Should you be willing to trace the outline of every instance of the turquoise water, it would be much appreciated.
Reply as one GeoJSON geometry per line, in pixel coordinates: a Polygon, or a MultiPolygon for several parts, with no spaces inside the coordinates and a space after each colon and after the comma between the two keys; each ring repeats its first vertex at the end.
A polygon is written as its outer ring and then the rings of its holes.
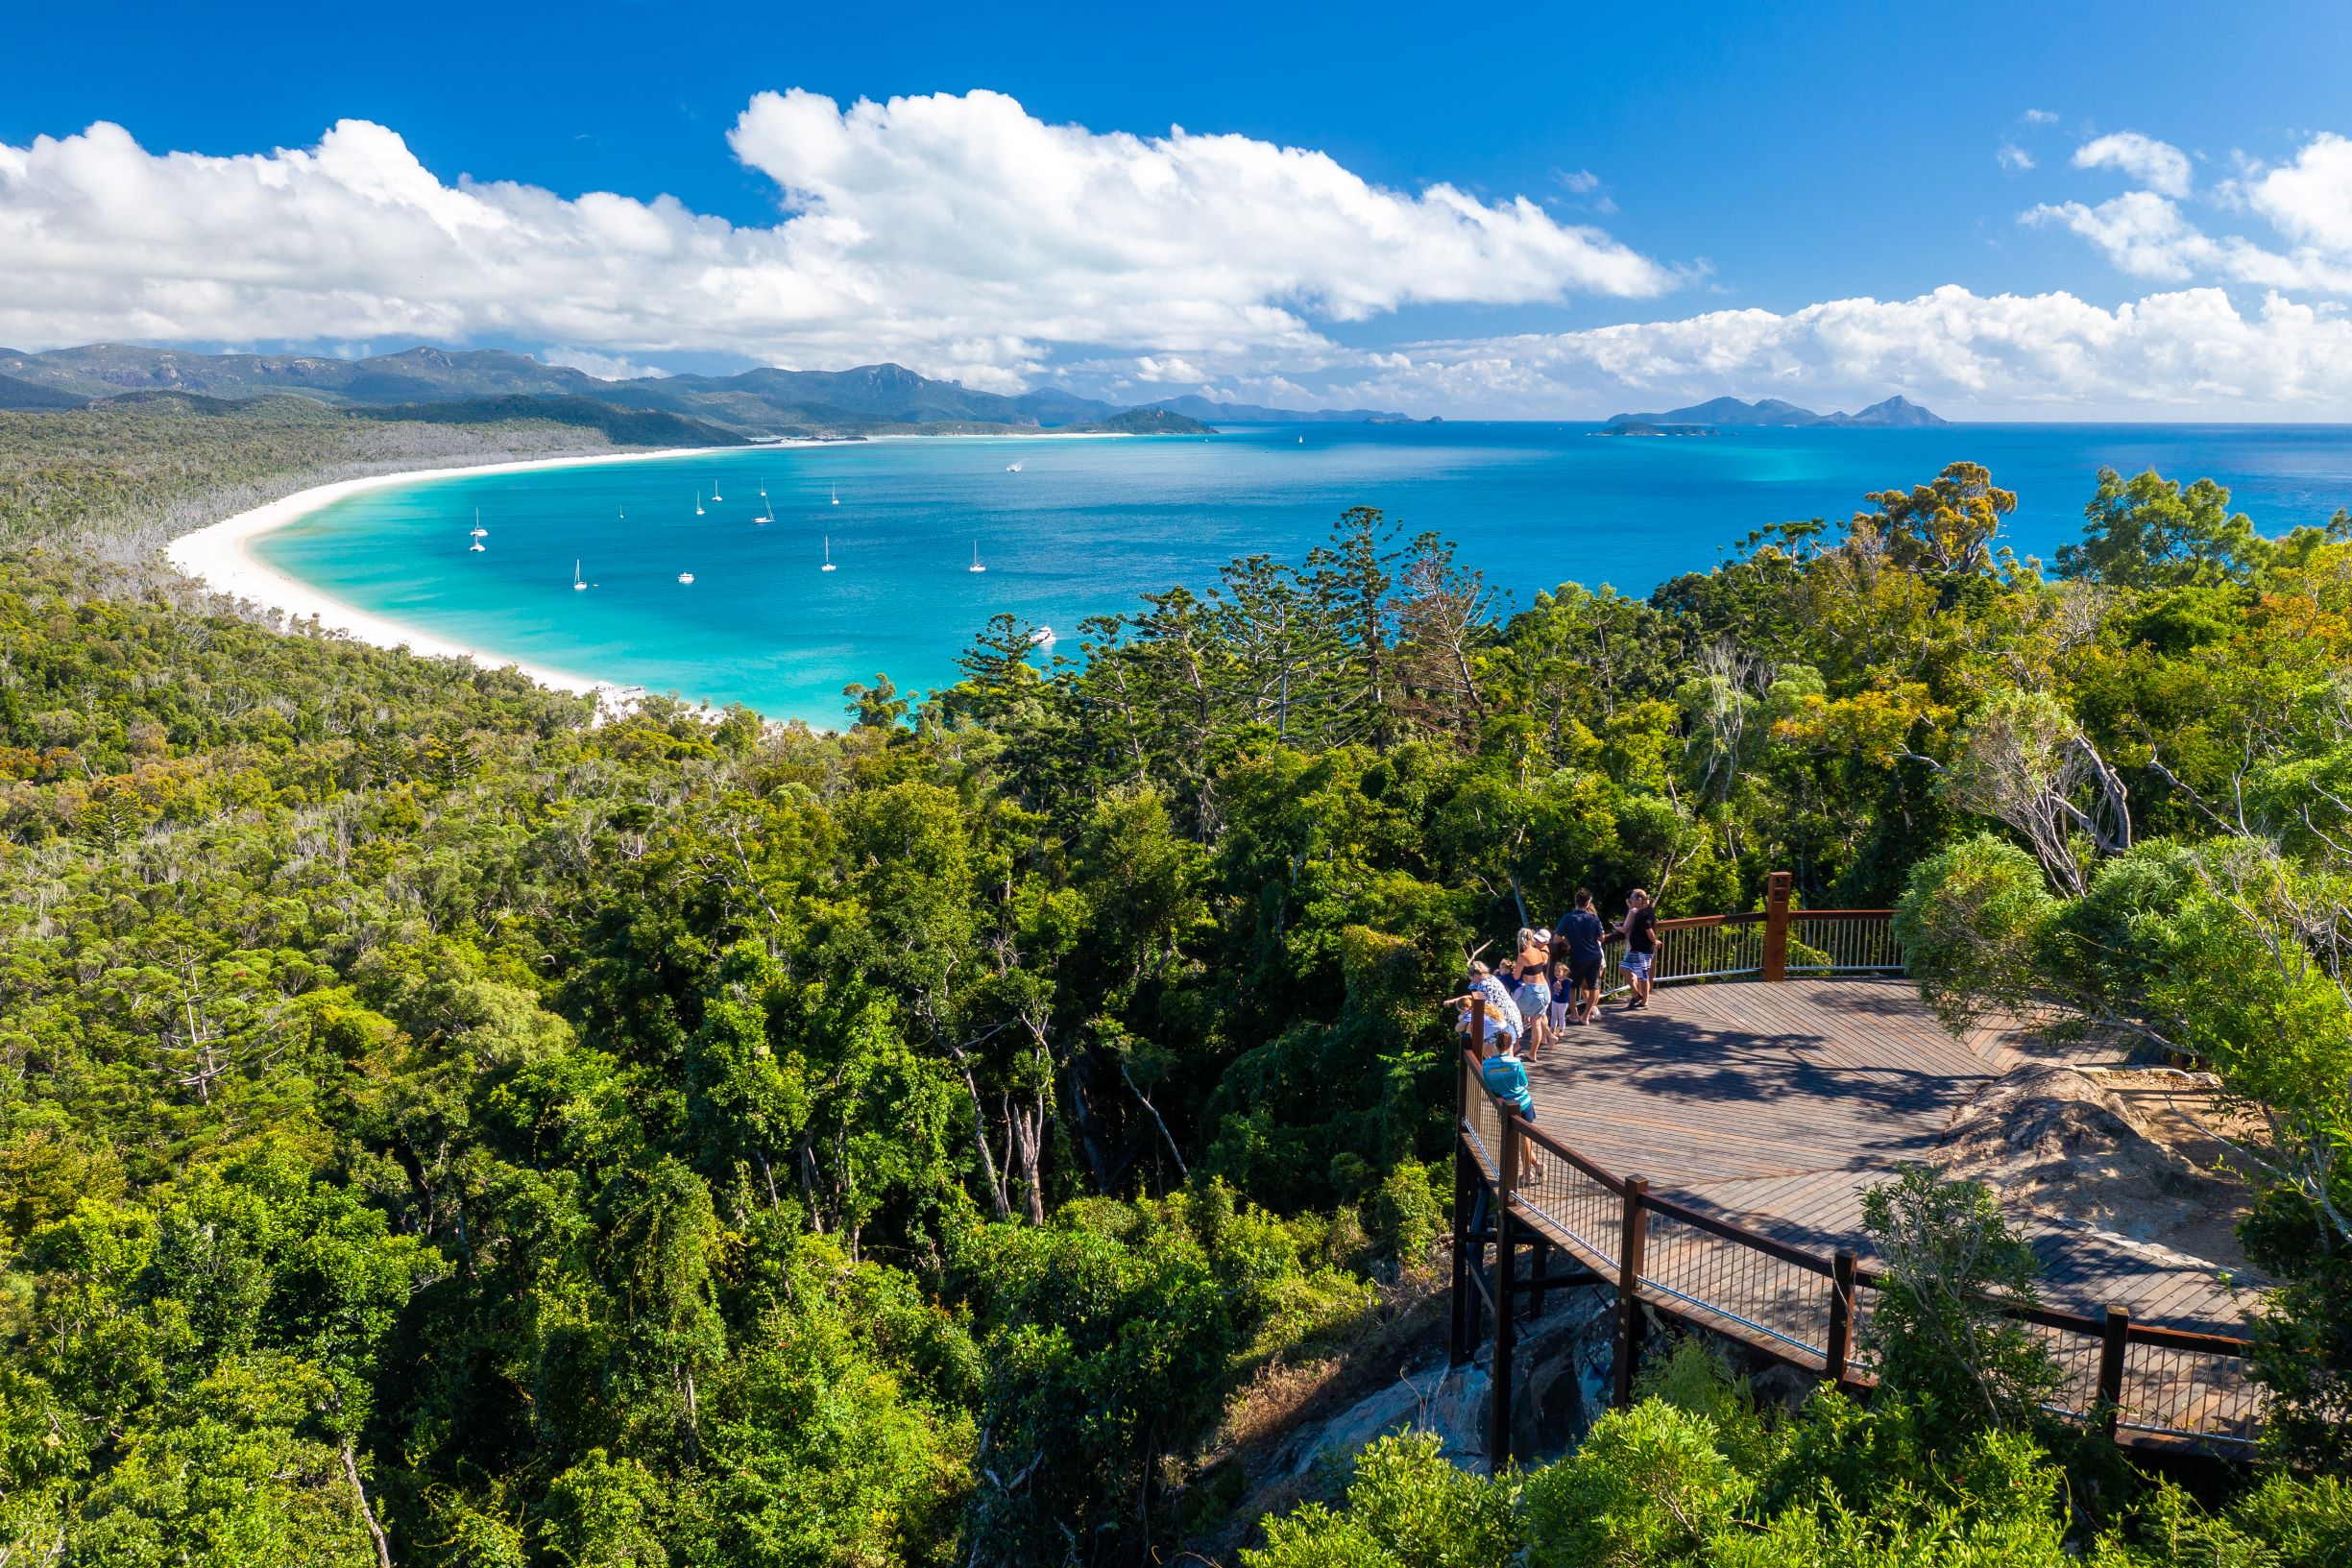
{"type": "Polygon", "coordinates": [[[1701,439],[1597,439],[1585,424],[1450,423],[1436,426],[1247,426],[1213,437],[1074,440],[929,438],[778,448],[420,482],[350,498],[256,542],[261,559],[357,607],[510,658],[784,716],[837,723],[842,685],[885,671],[903,688],[925,690],[952,678],[954,657],[999,610],[1057,628],[1074,653],[1078,621],[1177,582],[1205,587],[1224,561],[1259,550],[1296,559],[1351,504],[1377,505],[1411,532],[1440,530],[1518,603],[1566,580],[1645,593],[1675,573],[1710,567],[1749,529],[1784,519],[1848,516],[1867,491],[1912,484],[1958,458],[1982,462],[2022,498],[2009,537],[2018,551],[2045,556],[2074,537],[2098,467],[2219,479],[2265,532],[2319,521],[2352,500],[2352,426],[1970,426],[1913,431],[1776,430],[1701,439]],[[475,507],[490,532],[483,554],[467,550],[475,507]],[[755,525],[764,485],[776,521],[755,525]],[[837,571],[817,570],[826,535],[837,571]],[[571,591],[574,559],[593,591],[571,591]],[[976,543],[988,570],[967,571],[976,543]]]}

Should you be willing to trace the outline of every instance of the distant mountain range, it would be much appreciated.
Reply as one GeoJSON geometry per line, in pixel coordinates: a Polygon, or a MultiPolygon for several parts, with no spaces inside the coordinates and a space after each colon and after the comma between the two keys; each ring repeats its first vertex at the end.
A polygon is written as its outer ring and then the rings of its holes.
{"type": "MultiPolygon", "coordinates": [[[[1898,395],[1850,415],[1842,412],[1819,413],[1778,399],[1767,398],[1750,402],[1724,396],[1702,403],[1663,412],[1616,414],[1608,422],[1611,426],[1636,424],[1654,426],[1709,425],[1719,427],[1793,427],[1815,426],[1874,427],[1925,427],[1945,425],[1951,422],[1898,395]]],[[[0,373],[8,370],[6,363],[0,363],[0,373]]]]}
{"type": "Polygon", "coordinates": [[[1186,395],[1147,405],[1202,421],[1234,423],[1264,423],[1324,422],[1383,423],[1440,422],[1434,419],[1421,422],[1400,413],[1357,409],[1287,410],[1253,404],[1217,401],[1198,395],[1186,395]]]}
{"type": "Polygon", "coordinates": [[[893,363],[832,373],[760,369],[726,376],[684,374],[612,381],[505,350],[450,350],[427,348],[354,360],[301,355],[215,354],[115,345],[93,345],[35,354],[0,350],[0,408],[61,408],[131,395],[163,393],[231,401],[289,393],[339,406],[412,410],[401,418],[454,417],[453,407],[496,400],[499,419],[534,413],[542,403],[560,404],[569,422],[594,422],[583,403],[672,416],[743,439],[793,436],[1059,430],[1204,434],[1208,420],[1394,422],[1404,417],[1361,410],[1305,412],[1217,403],[1194,395],[1128,407],[1051,388],[1009,397],[928,378],[893,363]]]}

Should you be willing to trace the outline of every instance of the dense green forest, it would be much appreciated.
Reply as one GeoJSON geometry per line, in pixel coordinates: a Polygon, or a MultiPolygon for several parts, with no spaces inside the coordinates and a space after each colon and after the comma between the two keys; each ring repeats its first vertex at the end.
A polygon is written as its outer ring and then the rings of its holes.
{"type": "MultiPolygon", "coordinates": [[[[943,692],[851,688],[838,734],[654,702],[616,722],[519,679],[241,620],[123,543],[354,461],[351,431],[251,415],[0,414],[0,1561],[72,1564],[1145,1564],[1197,1548],[1263,1564],[1721,1563],[2342,1563],[2351,1539],[2352,1238],[2352,1009],[2340,961],[2352,929],[2352,528],[2264,536],[2215,486],[2101,475],[2081,541],[2046,567],[2003,547],[2012,497],[1971,464],[1867,498],[1850,522],[1765,527],[1725,567],[1637,599],[1569,586],[1511,609],[1444,543],[1355,510],[1303,561],[1252,558],[1087,626],[1081,657],[1042,662],[1016,622],[994,625],[943,692]],[[2021,1390],[2032,1375],[1976,1316],[1931,1344],[1885,1314],[1882,1397],[1770,1415],[1692,1351],[1559,1464],[1491,1481],[1453,1469],[1421,1438],[1386,1442],[1303,1511],[1249,1519],[1251,1441],[1315,1387],[1425,1333],[1448,1194],[1445,997],[1467,952],[1584,885],[1656,889],[1668,914],[1752,907],[1776,866],[1816,905],[1899,903],[1925,986],[1954,1018],[2024,996],[2205,1059],[2269,1128],[2249,1254],[2286,1283],[2262,1333],[2278,1419],[2262,1469],[2194,1499],[2034,1418],[2027,1398],[1955,1396],[1952,1343],[2021,1390]]],[[[482,450],[546,432],[367,425],[482,450]]]]}

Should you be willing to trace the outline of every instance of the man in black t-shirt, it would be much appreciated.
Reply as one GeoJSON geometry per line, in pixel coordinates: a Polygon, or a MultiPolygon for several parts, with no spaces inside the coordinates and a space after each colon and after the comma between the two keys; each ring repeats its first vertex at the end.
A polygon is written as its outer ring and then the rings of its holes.
{"type": "Polygon", "coordinates": [[[1604,961],[1605,927],[1593,907],[1593,898],[1588,889],[1579,888],[1574,895],[1574,908],[1561,920],[1555,933],[1555,947],[1564,965],[1565,1017],[1581,1025],[1591,1023],[1599,999],[1599,982],[1604,961]]]}
{"type": "Polygon", "coordinates": [[[1647,1007],[1652,990],[1652,974],[1661,940],[1655,910],[1645,890],[1637,888],[1630,893],[1628,914],[1618,929],[1627,942],[1623,963],[1632,990],[1627,1011],[1647,1007]]]}

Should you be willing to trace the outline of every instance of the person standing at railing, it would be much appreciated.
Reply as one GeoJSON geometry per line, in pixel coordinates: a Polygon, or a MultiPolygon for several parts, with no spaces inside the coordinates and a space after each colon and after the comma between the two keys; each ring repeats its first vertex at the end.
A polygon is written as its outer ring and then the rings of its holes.
{"type": "Polygon", "coordinates": [[[1556,929],[1551,949],[1560,977],[1555,982],[1555,1011],[1561,1023],[1590,1024],[1597,1009],[1604,958],[1605,927],[1593,906],[1593,896],[1588,888],[1578,888],[1574,896],[1574,906],[1556,929]]]}
{"type": "Polygon", "coordinates": [[[1629,1011],[1647,1007],[1653,988],[1653,974],[1662,939],[1659,930],[1657,915],[1646,891],[1637,887],[1630,893],[1628,913],[1616,931],[1625,938],[1626,946],[1623,962],[1632,994],[1626,1006],[1629,1011]]]}
{"type": "MultiPolygon", "coordinates": [[[[1505,1037],[1493,1053],[1487,1055],[1480,1065],[1481,1085],[1495,1098],[1504,1116],[1515,1115],[1530,1122],[1536,1122],[1535,1104],[1524,1066],[1512,1041],[1505,1037]]],[[[1523,1176],[1540,1173],[1524,1136],[1507,1141],[1516,1154],[1514,1170],[1504,1175],[1507,1185],[1516,1188],[1523,1176]]]]}

